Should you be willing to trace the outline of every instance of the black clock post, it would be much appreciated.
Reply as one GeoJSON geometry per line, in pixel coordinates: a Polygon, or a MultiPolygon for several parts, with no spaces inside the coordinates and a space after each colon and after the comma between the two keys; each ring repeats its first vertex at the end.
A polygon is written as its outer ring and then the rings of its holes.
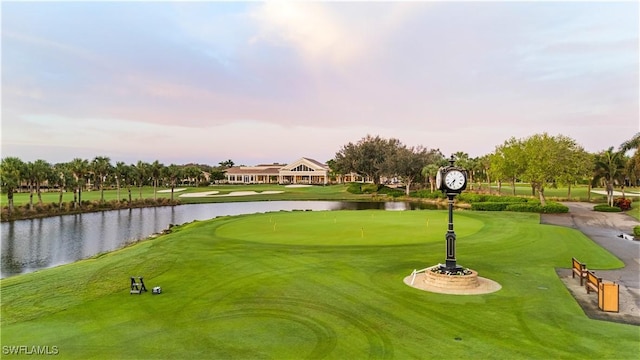
{"type": "Polygon", "coordinates": [[[446,256],[445,265],[441,266],[441,270],[452,272],[458,271],[462,270],[462,267],[456,264],[456,235],[454,231],[453,218],[453,209],[454,197],[458,194],[452,193],[447,193],[448,203],[448,230],[445,236],[446,242],[446,256]]]}
{"type": "Polygon", "coordinates": [[[494,292],[500,290],[501,286],[494,281],[479,277],[477,271],[456,264],[456,235],[454,229],[453,212],[454,198],[466,189],[468,175],[466,170],[454,165],[455,161],[453,154],[449,160],[450,165],[439,168],[436,174],[436,187],[445,194],[448,200],[448,228],[445,236],[446,242],[446,257],[445,264],[439,264],[420,270],[414,269],[410,276],[404,277],[404,282],[412,287],[427,291],[448,294],[482,294],[494,292]]]}
{"type": "Polygon", "coordinates": [[[437,180],[439,189],[447,196],[448,202],[448,229],[445,236],[446,242],[446,256],[445,265],[440,265],[440,270],[446,272],[453,273],[464,270],[462,267],[456,264],[456,235],[454,230],[453,213],[454,197],[459,194],[466,188],[467,182],[467,174],[466,170],[454,166],[455,161],[452,155],[449,161],[451,166],[440,168],[437,180]]]}

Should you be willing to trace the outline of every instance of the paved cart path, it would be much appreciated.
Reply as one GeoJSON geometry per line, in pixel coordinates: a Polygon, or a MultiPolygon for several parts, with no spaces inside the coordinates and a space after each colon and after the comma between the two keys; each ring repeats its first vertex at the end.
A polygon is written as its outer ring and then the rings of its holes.
{"type": "Polygon", "coordinates": [[[558,274],[588,316],[595,319],[640,325],[640,241],[636,241],[618,237],[622,234],[632,234],[635,226],[640,225],[640,221],[624,213],[609,213],[593,211],[594,203],[566,202],[565,205],[569,207],[569,213],[563,214],[542,214],[541,223],[575,228],[622,260],[626,264],[624,268],[613,270],[600,270],[594,271],[598,276],[608,281],[614,281],[620,285],[619,292],[619,313],[612,313],[600,311],[597,306],[597,295],[593,293],[587,296],[585,288],[580,286],[578,279],[571,279],[571,259],[567,259],[567,269],[557,269],[558,274]]]}

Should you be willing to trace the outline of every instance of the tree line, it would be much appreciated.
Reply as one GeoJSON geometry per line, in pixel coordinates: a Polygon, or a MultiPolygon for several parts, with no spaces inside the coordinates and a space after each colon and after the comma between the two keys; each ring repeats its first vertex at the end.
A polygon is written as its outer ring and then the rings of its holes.
{"type": "MultiPolygon", "coordinates": [[[[495,152],[476,158],[470,158],[467,153],[459,152],[453,154],[457,165],[468,170],[470,184],[472,189],[474,182],[498,183],[498,193],[503,182],[511,183],[515,196],[515,182],[520,181],[531,184],[532,195],[538,194],[542,206],[546,204],[544,190],[549,187],[568,186],[568,197],[571,196],[571,186],[578,183],[585,183],[591,186],[602,186],[606,188],[608,201],[613,207],[613,190],[616,185],[624,188],[625,184],[637,185],[640,175],[640,133],[636,133],[633,137],[619,146],[617,150],[612,147],[598,153],[587,153],[574,139],[561,135],[551,136],[545,132],[522,139],[511,138],[496,147],[495,152]],[[632,149],[637,149],[631,158],[624,154],[632,149]]],[[[383,178],[400,177],[405,184],[407,194],[412,183],[423,181],[434,191],[435,177],[439,167],[447,165],[448,161],[438,149],[429,150],[421,146],[409,147],[396,139],[386,139],[375,136],[368,135],[357,142],[344,145],[328,163],[333,172],[339,174],[357,173],[367,177],[377,184],[383,178]]]]}
{"type": "Polygon", "coordinates": [[[133,202],[132,189],[137,188],[141,200],[143,186],[154,186],[154,200],[156,200],[156,187],[161,186],[171,187],[171,202],[174,201],[173,190],[185,180],[189,181],[190,185],[198,186],[209,181],[224,179],[224,170],[234,165],[232,160],[220,162],[218,167],[199,164],[176,165],[172,164],[166,166],[157,160],[152,163],[140,161],[134,164],[129,164],[119,161],[113,166],[109,157],[98,156],[91,160],[76,158],[69,162],[52,164],[40,159],[32,162],[25,162],[16,157],[4,157],[0,164],[0,178],[2,189],[7,195],[7,204],[9,216],[14,209],[13,194],[18,190],[26,186],[29,192],[29,209],[33,211],[35,195],[38,203],[42,205],[42,188],[46,185],[50,189],[55,189],[59,192],[58,207],[62,208],[63,204],[62,200],[64,192],[73,192],[72,208],[79,209],[82,205],[82,192],[89,186],[100,190],[100,203],[104,203],[104,186],[115,187],[117,191],[117,198],[120,202],[120,190],[127,190],[128,204],[133,202]]]}
{"type": "MultiPolygon", "coordinates": [[[[515,193],[515,182],[520,181],[530,183],[533,195],[538,193],[541,203],[545,204],[544,189],[553,186],[568,186],[569,198],[572,185],[585,182],[590,186],[606,187],[608,202],[613,205],[613,187],[637,183],[640,178],[640,133],[636,133],[633,137],[619,146],[617,150],[612,147],[598,153],[588,153],[574,140],[563,135],[553,136],[543,133],[521,139],[511,138],[496,147],[493,153],[471,159],[467,153],[459,152],[453,154],[457,165],[468,170],[471,191],[476,183],[479,188],[482,183],[497,183],[500,189],[503,182],[510,183],[515,193]],[[630,158],[625,152],[636,148],[635,152],[630,158]]],[[[218,166],[195,164],[165,166],[156,160],[152,164],[140,161],[134,164],[119,162],[113,165],[108,157],[98,156],[91,160],[76,158],[66,163],[51,164],[44,160],[25,162],[16,157],[4,157],[0,164],[0,180],[2,189],[7,195],[9,214],[13,209],[13,193],[26,185],[30,194],[29,207],[33,209],[35,196],[42,205],[41,191],[44,184],[59,191],[58,207],[62,207],[62,199],[64,191],[73,192],[73,209],[79,209],[82,203],[82,191],[89,185],[100,190],[100,202],[104,202],[104,186],[116,187],[118,200],[121,190],[125,190],[131,205],[133,189],[137,188],[141,199],[143,186],[154,186],[154,197],[158,186],[171,187],[171,202],[173,202],[173,189],[187,179],[194,186],[224,179],[224,171],[236,164],[231,160],[221,161],[218,166]]],[[[334,177],[346,174],[355,173],[367,178],[375,184],[379,184],[383,178],[397,178],[404,183],[407,196],[413,184],[424,184],[434,191],[435,177],[439,167],[447,165],[448,161],[439,149],[429,149],[421,145],[407,146],[397,139],[368,135],[355,143],[350,142],[342,147],[327,163],[334,177]]]]}

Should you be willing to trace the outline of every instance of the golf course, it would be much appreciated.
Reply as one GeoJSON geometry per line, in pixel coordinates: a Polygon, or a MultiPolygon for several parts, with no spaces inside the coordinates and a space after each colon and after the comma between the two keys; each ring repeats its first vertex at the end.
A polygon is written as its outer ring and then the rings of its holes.
{"type": "Polygon", "coordinates": [[[556,274],[555,268],[570,268],[572,256],[581,259],[593,269],[612,269],[622,267],[622,262],[575,229],[540,224],[540,215],[528,213],[455,211],[458,263],[503,286],[498,292],[482,295],[449,295],[426,292],[407,286],[402,280],[414,270],[444,262],[447,212],[443,210],[397,211],[365,210],[357,211],[297,211],[223,217],[176,226],[167,234],[79,262],[0,280],[3,358],[30,358],[34,351],[54,350],[59,358],[149,359],[168,358],[298,359],[311,358],[352,359],[506,358],[578,358],[623,359],[638,358],[640,333],[637,326],[588,319],[556,274]],[[130,276],[142,276],[149,291],[139,295],[130,293],[130,276]],[[161,286],[162,294],[151,294],[152,287],[161,286]]]}

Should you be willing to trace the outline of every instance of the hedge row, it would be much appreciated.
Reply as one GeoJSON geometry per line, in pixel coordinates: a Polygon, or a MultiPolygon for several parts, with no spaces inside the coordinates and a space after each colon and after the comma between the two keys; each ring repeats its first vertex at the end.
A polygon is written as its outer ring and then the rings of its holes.
{"type": "Polygon", "coordinates": [[[484,211],[504,211],[525,212],[548,213],[567,213],[569,208],[559,203],[549,202],[543,207],[538,201],[533,201],[531,202],[521,202],[515,203],[511,202],[491,202],[471,203],[471,210],[484,211]]]}
{"type": "Polygon", "coordinates": [[[397,189],[393,189],[386,186],[378,185],[369,183],[365,184],[357,183],[350,183],[347,188],[347,191],[353,194],[383,194],[389,196],[395,197],[399,197],[404,195],[404,191],[397,189]]]}
{"type": "Polygon", "coordinates": [[[148,198],[142,199],[132,199],[131,204],[125,199],[120,201],[116,200],[111,200],[103,202],[96,200],[89,201],[85,200],[81,202],[79,207],[76,207],[73,202],[63,202],[61,205],[55,202],[39,204],[35,202],[32,210],[29,204],[26,204],[14,207],[13,211],[9,213],[8,206],[3,206],[0,215],[1,221],[6,221],[65,215],[99,211],[114,210],[132,208],[179,205],[181,201],[177,200],[172,201],[168,198],[158,198],[156,199],[148,198]]]}
{"type": "Polygon", "coordinates": [[[467,193],[463,193],[458,196],[458,200],[472,204],[475,203],[495,202],[502,203],[514,203],[527,202],[528,200],[527,198],[514,196],[503,196],[484,194],[467,193]]]}
{"type": "Polygon", "coordinates": [[[548,202],[544,207],[538,202],[528,202],[526,203],[517,203],[509,205],[506,209],[507,211],[522,212],[550,213],[566,213],[570,210],[568,207],[559,203],[553,202],[548,202]]]}
{"type": "Polygon", "coordinates": [[[442,199],[447,197],[440,191],[435,191],[433,192],[429,190],[418,190],[410,193],[410,197],[422,198],[429,199],[442,199]]]}

